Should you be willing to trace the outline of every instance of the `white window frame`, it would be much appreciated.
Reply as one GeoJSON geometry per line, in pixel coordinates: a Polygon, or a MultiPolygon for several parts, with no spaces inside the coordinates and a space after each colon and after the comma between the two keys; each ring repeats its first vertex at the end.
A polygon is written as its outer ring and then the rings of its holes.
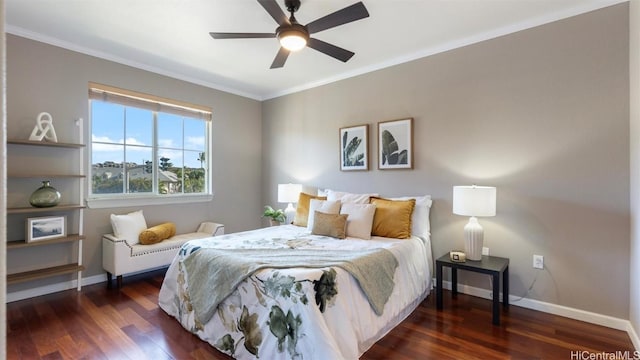
{"type": "MultiPolygon", "coordinates": [[[[207,177],[205,181],[205,192],[193,194],[189,193],[174,194],[140,193],[93,194],[92,169],[92,140],[87,141],[88,156],[86,156],[89,176],[87,183],[87,205],[91,208],[103,208],[126,207],[153,205],[195,203],[212,201],[213,197],[211,149],[212,130],[211,117],[212,112],[210,108],[132,91],[90,82],[89,87],[89,110],[91,110],[91,99],[102,93],[105,98],[114,97],[118,98],[122,101],[110,101],[131,107],[146,108],[154,112],[153,141],[152,150],[156,158],[158,146],[156,141],[157,125],[156,118],[158,112],[167,112],[192,117],[191,115],[198,113],[205,123],[206,139],[205,146],[207,177]],[[121,104],[130,99],[133,104],[121,104]],[[146,102],[139,106],[135,106],[139,102],[146,102]],[[150,106],[156,107],[151,110],[150,106]]],[[[88,129],[92,132],[91,114],[89,114],[88,129]]],[[[153,177],[154,187],[157,191],[157,175],[153,177]]],[[[158,165],[158,160],[153,162],[158,165]]]]}

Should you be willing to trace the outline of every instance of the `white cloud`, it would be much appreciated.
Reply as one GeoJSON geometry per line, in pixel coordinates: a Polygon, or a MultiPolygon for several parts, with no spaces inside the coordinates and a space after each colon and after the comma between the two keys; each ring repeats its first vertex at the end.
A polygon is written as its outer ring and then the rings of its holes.
{"type": "Polygon", "coordinates": [[[122,139],[118,140],[114,140],[110,138],[107,136],[98,136],[94,134],[92,134],[92,142],[96,142],[113,143],[117,143],[121,144],[125,142],[122,139]]]}
{"type": "MultiPolygon", "coordinates": [[[[122,151],[123,149],[124,139],[114,140],[106,136],[97,136],[94,134],[92,134],[92,151],[97,152],[122,151]]],[[[145,145],[144,143],[132,137],[126,139],[127,145],[145,145]]],[[[148,151],[149,147],[139,147],[129,147],[128,150],[131,151],[148,151]]]]}
{"type": "Polygon", "coordinates": [[[204,146],[205,142],[205,137],[203,136],[188,136],[186,139],[187,144],[192,146],[193,147],[200,147],[204,146]]]}
{"type": "Polygon", "coordinates": [[[182,162],[182,152],[180,151],[164,149],[159,149],[158,158],[159,159],[163,157],[169,158],[171,163],[175,165],[180,165],[178,164],[182,162]]]}
{"type": "Polygon", "coordinates": [[[173,140],[171,139],[159,139],[158,142],[159,146],[162,147],[166,147],[170,148],[177,147],[173,144],[173,140]]]}
{"type": "Polygon", "coordinates": [[[96,152],[115,151],[122,150],[122,145],[114,145],[117,144],[123,144],[123,140],[117,141],[110,138],[106,136],[97,136],[94,134],[92,134],[92,151],[96,152]]]}
{"type": "Polygon", "coordinates": [[[143,146],[147,145],[147,144],[132,137],[128,137],[126,141],[127,145],[139,145],[143,146]]]}

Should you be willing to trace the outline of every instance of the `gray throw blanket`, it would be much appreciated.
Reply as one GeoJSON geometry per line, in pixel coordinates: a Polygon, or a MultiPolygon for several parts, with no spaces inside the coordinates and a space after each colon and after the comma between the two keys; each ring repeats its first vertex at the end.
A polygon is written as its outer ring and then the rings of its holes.
{"type": "Polygon", "coordinates": [[[222,249],[200,248],[188,256],[183,262],[184,268],[188,276],[188,291],[196,319],[204,324],[210,320],[220,303],[234,291],[239,284],[258,270],[266,268],[289,268],[296,267],[319,268],[335,266],[344,269],[356,279],[376,314],[381,315],[384,307],[393,290],[394,284],[393,278],[398,262],[394,255],[385,249],[362,251],[293,249],[222,249]]]}

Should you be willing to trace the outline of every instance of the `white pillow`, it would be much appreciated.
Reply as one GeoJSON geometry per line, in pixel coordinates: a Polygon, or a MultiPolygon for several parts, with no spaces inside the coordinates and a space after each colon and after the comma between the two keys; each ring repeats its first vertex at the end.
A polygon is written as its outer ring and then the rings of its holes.
{"type": "Polygon", "coordinates": [[[432,200],[430,194],[425,196],[412,196],[389,198],[392,200],[404,200],[415,199],[416,201],[412,216],[412,235],[427,238],[430,234],[430,208],[432,204],[432,200]]]}
{"type": "Polygon", "coordinates": [[[125,215],[119,215],[111,214],[111,222],[114,234],[116,238],[125,240],[130,245],[134,245],[139,243],[139,236],[141,232],[147,229],[147,226],[142,209],[125,215]]]}
{"type": "Polygon", "coordinates": [[[346,235],[349,237],[354,237],[367,240],[371,238],[373,220],[376,208],[376,204],[366,204],[346,203],[341,205],[340,214],[348,214],[346,229],[346,235]]]}
{"type": "Polygon", "coordinates": [[[315,211],[319,211],[328,214],[339,214],[341,203],[340,201],[331,201],[325,200],[311,199],[309,207],[309,215],[307,223],[307,229],[312,232],[313,228],[314,222],[314,217],[315,211]]]}
{"type": "Polygon", "coordinates": [[[376,193],[364,194],[357,194],[345,192],[334,191],[330,189],[326,190],[327,196],[327,200],[335,201],[338,200],[342,203],[353,203],[368,204],[371,197],[376,197],[380,195],[376,193]]]}

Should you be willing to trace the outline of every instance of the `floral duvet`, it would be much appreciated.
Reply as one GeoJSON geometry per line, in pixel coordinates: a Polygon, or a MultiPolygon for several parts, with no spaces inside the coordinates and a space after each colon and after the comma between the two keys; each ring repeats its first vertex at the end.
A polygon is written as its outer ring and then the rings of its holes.
{"type": "MultiPolygon", "coordinates": [[[[159,296],[159,306],[180,322],[183,327],[223,352],[237,359],[356,359],[374,343],[411,313],[426,296],[431,287],[431,253],[429,240],[416,237],[402,240],[377,237],[367,240],[353,238],[341,239],[312,235],[304,228],[288,225],[268,228],[191,241],[185,244],[170,266],[165,277],[159,296]],[[197,286],[203,282],[191,282],[184,261],[201,248],[210,249],[288,249],[358,251],[386,249],[397,259],[398,266],[395,270],[393,290],[385,304],[381,315],[376,314],[355,278],[339,266],[279,268],[266,268],[255,271],[244,279],[217,307],[210,318],[204,323],[196,316],[190,296],[189,286],[197,286]]],[[[208,290],[213,294],[217,289],[208,290]]]]}

